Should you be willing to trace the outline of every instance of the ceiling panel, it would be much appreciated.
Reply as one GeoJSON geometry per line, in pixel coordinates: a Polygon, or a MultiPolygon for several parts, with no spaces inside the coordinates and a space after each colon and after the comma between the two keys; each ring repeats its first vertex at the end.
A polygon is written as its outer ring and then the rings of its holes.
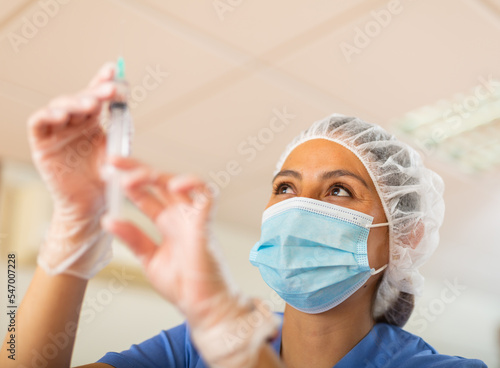
{"type": "MultiPolygon", "coordinates": [[[[253,75],[237,84],[232,85],[220,92],[208,97],[191,108],[145,130],[137,132],[136,141],[137,153],[149,157],[145,150],[151,151],[163,148],[166,153],[176,153],[174,157],[154,157],[154,163],[166,169],[183,170],[185,163],[190,162],[188,167],[202,174],[211,170],[222,169],[228,161],[235,160],[252,163],[249,167],[265,165],[270,169],[275,163],[269,161],[269,156],[276,157],[287,142],[302,129],[309,125],[311,121],[321,117],[325,114],[309,101],[296,93],[280,87],[257,75],[253,75]],[[271,123],[272,120],[287,115],[287,125],[280,120],[276,123],[271,123]],[[259,154],[255,156],[249,152],[254,145],[252,137],[256,137],[255,150],[259,154]]],[[[147,114],[150,120],[161,120],[165,110],[147,114]]]]}
{"type": "Polygon", "coordinates": [[[234,65],[210,53],[197,47],[187,40],[171,33],[142,14],[135,12],[112,1],[72,1],[66,5],[26,44],[20,45],[17,54],[8,39],[4,38],[0,44],[0,52],[5,56],[1,61],[0,78],[5,81],[19,84],[44,93],[51,96],[80,89],[84,86],[100,65],[122,54],[126,59],[128,79],[132,88],[141,85],[146,74],[155,74],[149,70],[159,70],[163,73],[169,73],[168,77],[160,76],[163,80],[158,89],[148,93],[146,100],[140,106],[153,106],[158,103],[166,103],[174,97],[182,95],[221,74],[234,65]],[[156,101],[159,96],[161,102],[156,101]]]}
{"type": "MultiPolygon", "coordinates": [[[[306,2],[298,0],[282,0],[270,2],[248,1],[209,1],[187,7],[185,2],[153,0],[144,1],[154,9],[164,12],[174,22],[182,22],[194,30],[223,42],[238,50],[242,51],[249,55],[259,55],[264,54],[276,48],[281,48],[283,52],[289,49],[297,48],[300,44],[299,38],[307,35],[303,42],[307,42],[307,38],[321,36],[320,26],[332,19],[337,19],[338,24],[356,15],[357,9],[352,13],[352,8],[366,7],[364,0],[337,0],[329,1],[323,0],[306,2]],[[338,16],[342,15],[343,19],[338,16]]],[[[332,30],[337,24],[329,24],[332,30]]]]}
{"type": "MultiPolygon", "coordinates": [[[[198,47],[188,40],[173,34],[144,15],[112,1],[74,1],[60,8],[59,12],[26,44],[20,44],[18,53],[6,36],[0,42],[0,91],[7,104],[23,98],[31,107],[21,109],[22,113],[9,115],[8,121],[13,125],[7,128],[16,130],[16,136],[21,135],[20,127],[24,127],[29,112],[43,105],[51,98],[61,94],[73,93],[83,88],[103,62],[114,59],[119,55],[125,55],[128,79],[131,88],[134,115],[139,123],[140,117],[150,110],[173,103],[178,104],[180,98],[221,75],[234,66],[229,61],[198,47]],[[146,82],[148,89],[144,88],[146,82]]],[[[30,18],[41,9],[30,7],[25,16],[30,18]]],[[[1,125],[0,134],[6,137],[6,125],[1,125]]],[[[28,157],[28,151],[13,155],[28,157]]],[[[155,125],[158,121],[149,121],[149,125],[155,125]]]]}
{"type": "Polygon", "coordinates": [[[8,26],[9,23],[19,15],[19,12],[23,11],[25,7],[30,6],[30,0],[18,0],[14,1],[10,0],[0,0],[0,27],[8,26]]]}
{"type": "Polygon", "coordinates": [[[478,83],[481,76],[486,77],[491,74],[499,76],[500,52],[498,45],[500,30],[497,23],[493,23],[491,16],[487,18],[475,7],[471,8],[461,1],[443,0],[438,2],[424,1],[401,1],[401,12],[393,15],[385,28],[374,26],[375,18],[369,11],[356,22],[305,47],[298,53],[284,60],[279,66],[293,75],[307,80],[316,87],[335,96],[340,95],[348,101],[356,102],[378,119],[377,123],[382,123],[407,111],[452,95],[457,92],[466,92],[478,83]],[[363,39],[357,29],[366,35],[366,28],[374,36],[363,39]],[[353,51],[347,44],[358,50],[353,51]]]}

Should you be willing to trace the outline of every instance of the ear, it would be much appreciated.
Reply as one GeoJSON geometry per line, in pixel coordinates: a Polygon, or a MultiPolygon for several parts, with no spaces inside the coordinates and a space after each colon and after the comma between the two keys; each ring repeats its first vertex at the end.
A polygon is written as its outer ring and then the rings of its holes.
{"type": "Polygon", "coordinates": [[[415,226],[407,236],[408,240],[408,245],[413,249],[415,249],[420,243],[424,235],[425,231],[425,226],[421,220],[419,220],[417,224],[415,226]]]}

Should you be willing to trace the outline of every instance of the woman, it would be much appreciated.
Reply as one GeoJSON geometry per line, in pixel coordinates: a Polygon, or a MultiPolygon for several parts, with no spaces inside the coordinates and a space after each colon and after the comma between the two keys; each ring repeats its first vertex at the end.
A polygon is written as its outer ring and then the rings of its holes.
{"type": "Polygon", "coordinates": [[[229,283],[212,247],[208,226],[212,201],[205,184],[195,177],[161,174],[131,159],[113,158],[110,163],[124,172],[123,187],[129,198],[154,221],[163,237],[161,244],[156,244],[130,222],[99,216],[105,212],[103,183],[100,173],[103,136],[98,119],[102,104],[114,98],[113,67],[107,64],[86,89],[76,96],[59,98],[30,118],[29,132],[34,161],[50,190],[54,201],[54,213],[50,230],[39,255],[39,266],[17,315],[20,346],[15,364],[6,356],[9,335],[2,349],[2,366],[32,365],[37,352],[43,356],[51,367],[69,367],[81,304],[88,279],[106,265],[110,257],[109,238],[102,228],[122,239],[141,261],[147,276],[157,291],[185,315],[187,322],[120,353],[109,353],[98,362],[85,367],[384,367],[485,367],[481,361],[440,355],[421,339],[402,330],[413,309],[413,295],[421,289],[423,281],[416,268],[435,250],[444,210],[441,178],[423,166],[418,154],[380,128],[357,119],[334,115],[315,124],[296,138],[287,148],[277,165],[271,197],[264,213],[261,239],[252,249],[250,260],[260,271],[264,279],[287,303],[282,320],[271,313],[263,301],[246,299],[229,283]],[[94,149],[82,151],[82,140],[92,142],[94,149]],[[55,340],[66,342],[49,355],[55,340]],[[75,152],[86,152],[75,159],[75,152]]]}

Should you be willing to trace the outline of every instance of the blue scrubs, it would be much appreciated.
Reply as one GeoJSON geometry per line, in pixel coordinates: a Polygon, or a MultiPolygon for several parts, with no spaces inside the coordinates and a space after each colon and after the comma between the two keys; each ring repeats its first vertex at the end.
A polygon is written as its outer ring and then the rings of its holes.
{"type": "MultiPolygon", "coordinates": [[[[482,361],[438,354],[435,349],[420,338],[397,327],[387,324],[379,323],[346,355],[336,364],[334,368],[350,368],[354,367],[379,368],[383,367],[414,368],[434,367],[438,368],[487,367],[482,361]]],[[[207,368],[205,364],[191,341],[188,327],[185,323],[167,331],[163,331],[156,336],[138,345],[132,345],[130,349],[119,353],[110,352],[98,361],[118,368],[155,368],[174,367],[207,368]]],[[[272,343],[274,350],[279,354],[281,343],[281,327],[278,336],[272,343]]]]}

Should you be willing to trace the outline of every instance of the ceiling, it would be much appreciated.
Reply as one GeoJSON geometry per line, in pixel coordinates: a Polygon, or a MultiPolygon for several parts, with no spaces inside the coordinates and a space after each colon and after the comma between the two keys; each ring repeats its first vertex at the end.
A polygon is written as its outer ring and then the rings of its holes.
{"type": "MultiPolygon", "coordinates": [[[[410,110],[471,89],[490,75],[500,79],[500,0],[388,0],[241,1],[80,0],[0,1],[0,157],[24,161],[31,160],[24,126],[28,115],[57,95],[74,93],[84,86],[101,64],[122,54],[126,60],[128,79],[132,87],[133,113],[136,130],[133,150],[135,156],[164,170],[176,172],[195,172],[209,180],[222,179],[217,220],[258,235],[261,212],[267,202],[274,165],[286,143],[314,121],[334,112],[358,116],[393,130],[391,120],[410,110]],[[280,113],[289,116],[279,132],[272,123],[280,113]],[[227,164],[239,166],[238,174],[229,174],[227,164]]],[[[428,272],[451,277],[466,273],[473,285],[481,287],[490,281],[500,255],[500,242],[494,234],[500,215],[500,195],[497,176],[468,177],[431,155],[425,157],[427,163],[444,177],[447,187],[446,199],[448,210],[442,234],[442,245],[428,267],[428,272]]],[[[500,275],[497,270],[494,279],[500,282],[500,275]]]]}

